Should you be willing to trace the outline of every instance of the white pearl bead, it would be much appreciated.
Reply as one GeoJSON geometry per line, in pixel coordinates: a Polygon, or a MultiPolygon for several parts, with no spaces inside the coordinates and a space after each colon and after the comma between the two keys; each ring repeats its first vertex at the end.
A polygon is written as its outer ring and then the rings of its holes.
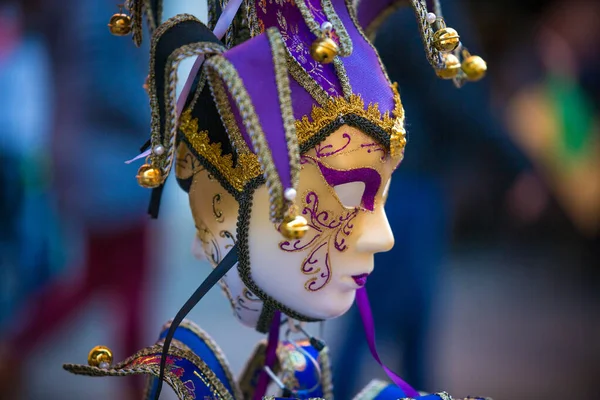
{"type": "Polygon", "coordinates": [[[433,24],[436,21],[437,17],[434,13],[431,12],[426,15],[426,20],[429,24],[433,24]]]}
{"type": "Polygon", "coordinates": [[[156,156],[157,155],[161,156],[160,155],[164,154],[165,150],[164,146],[160,145],[158,145],[154,147],[153,152],[156,156]]]}
{"type": "Polygon", "coordinates": [[[110,364],[106,362],[102,362],[99,364],[99,368],[102,369],[108,369],[110,366],[110,364]]]}
{"type": "Polygon", "coordinates": [[[292,188],[289,188],[285,190],[284,195],[285,199],[289,201],[294,201],[297,195],[297,194],[296,190],[292,188]]]}
{"type": "Polygon", "coordinates": [[[326,21],[324,22],[323,22],[321,26],[321,30],[325,32],[330,32],[333,28],[332,22],[326,21]]]}

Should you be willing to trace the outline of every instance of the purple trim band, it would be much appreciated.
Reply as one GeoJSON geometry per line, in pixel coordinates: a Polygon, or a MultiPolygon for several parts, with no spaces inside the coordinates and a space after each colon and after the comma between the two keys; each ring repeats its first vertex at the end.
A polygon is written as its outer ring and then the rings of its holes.
{"type": "Polygon", "coordinates": [[[395,384],[403,391],[405,396],[412,398],[416,398],[420,397],[419,393],[403,380],[387,367],[381,361],[376,349],[375,340],[375,331],[372,314],[365,286],[356,290],[356,301],[362,320],[368,346],[373,357],[383,369],[391,380],[395,384]]]}
{"type": "MultiPolygon", "coordinates": [[[[281,315],[280,311],[275,311],[269,333],[265,357],[265,366],[272,368],[276,360],[276,352],[279,341],[279,334],[281,322],[281,315]]],[[[253,400],[261,400],[266,393],[270,378],[266,371],[262,370],[260,374],[256,388],[254,392],[253,400]]]]}

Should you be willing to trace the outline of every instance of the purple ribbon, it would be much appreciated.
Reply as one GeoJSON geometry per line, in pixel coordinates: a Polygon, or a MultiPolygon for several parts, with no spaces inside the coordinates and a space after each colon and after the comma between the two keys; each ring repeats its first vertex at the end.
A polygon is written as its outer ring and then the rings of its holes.
{"type": "MultiPolygon", "coordinates": [[[[276,311],[274,314],[272,323],[270,328],[267,345],[265,352],[265,366],[271,368],[272,368],[276,360],[276,352],[279,341],[279,336],[281,321],[281,315],[280,311],[276,311]]],[[[253,400],[262,400],[266,393],[270,378],[266,371],[262,370],[259,377],[258,382],[253,395],[253,400]]]]}
{"type": "Polygon", "coordinates": [[[391,380],[395,384],[408,396],[412,398],[416,398],[420,397],[419,393],[398,376],[386,366],[383,363],[380,358],[376,349],[375,340],[375,332],[371,308],[365,286],[356,291],[356,301],[362,320],[368,346],[373,357],[383,369],[391,380]]]}

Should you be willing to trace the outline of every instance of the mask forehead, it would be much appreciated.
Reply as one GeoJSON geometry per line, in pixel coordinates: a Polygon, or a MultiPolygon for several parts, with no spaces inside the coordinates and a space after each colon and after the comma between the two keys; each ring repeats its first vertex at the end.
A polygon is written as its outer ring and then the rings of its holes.
{"type": "Polygon", "coordinates": [[[374,169],[382,176],[383,182],[386,182],[391,174],[402,160],[402,154],[392,154],[379,142],[359,129],[348,125],[343,125],[334,132],[325,140],[306,153],[305,155],[317,159],[333,168],[341,170],[352,170],[362,168],[370,168],[374,169]]]}

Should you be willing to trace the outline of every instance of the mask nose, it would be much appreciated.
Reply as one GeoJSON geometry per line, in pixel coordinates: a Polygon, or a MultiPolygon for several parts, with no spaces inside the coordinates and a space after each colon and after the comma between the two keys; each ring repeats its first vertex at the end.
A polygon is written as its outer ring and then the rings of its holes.
{"type": "Polygon", "coordinates": [[[360,235],[356,242],[357,250],[361,252],[373,254],[381,252],[386,252],[392,249],[394,245],[394,238],[387,216],[383,207],[377,207],[373,214],[368,214],[363,216],[363,224],[360,235]]]}

